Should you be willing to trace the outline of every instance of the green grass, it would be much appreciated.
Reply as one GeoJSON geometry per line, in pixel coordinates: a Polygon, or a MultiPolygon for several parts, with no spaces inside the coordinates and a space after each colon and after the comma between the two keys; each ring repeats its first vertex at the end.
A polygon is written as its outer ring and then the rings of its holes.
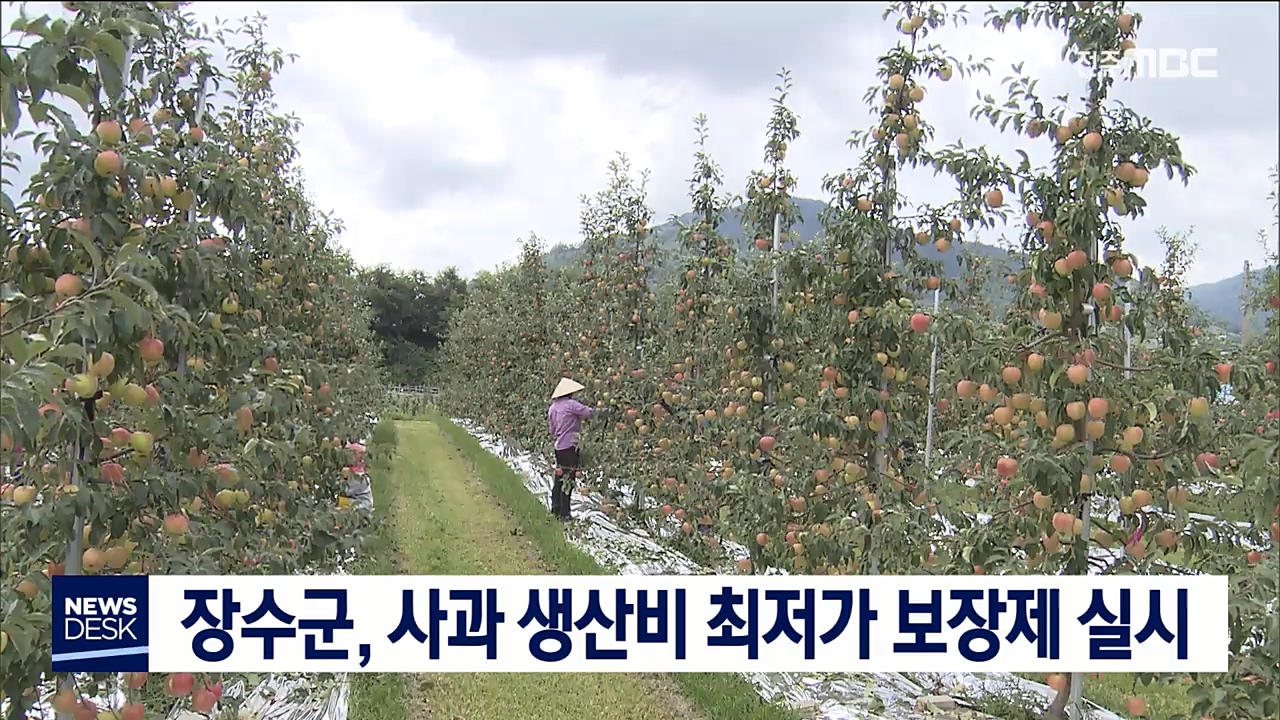
{"type": "MultiPolygon", "coordinates": [[[[374,519],[373,528],[355,571],[364,575],[389,575],[400,574],[396,566],[399,555],[390,528],[390,477],[393,467],[393,456],[398,445],[398,436],[395,423],[383,420],[376,427],[371,438],[369,471],[374,495],[374,519]]],[[[349,717],[364,720],[410,720],[403,700],[407,686],[404,675],[359,673],[350,675],[349,717]]]]}
{"type": "MultiPolygon", "coordinates": [[[[464,431],[443,420],[397,423],[398,447],[390,467],[375,483],[375,497],[381,522],[368,563],[360,572],[419,575],[444,574],[603,574],[594,561],[567,543],[559,526],[504,462],[488,453],[464,431]]],[[[792,720],[791,714],[763,703],[749,685],[733,676],[703,675],[686,677],[657,675],[540,673],[534,674],[357,675],[353,679],[350,716],[363,720],[412,720],[431,718],[478,720],[677,720],[792,720]]]]}
{"type": "MultiPolygon", "coordinates": [[[[1127,702],[1130,697],[1144,697],[1148,703],[1147,718],[1189,717],[1193,706],[1185,686],[1180,684],[1160,683],[1143,686],[1136,684],[1136,676],[1128,673],[1109,673],[1098,676],[1086,675],[1083,692],[1085,698],[1123,717],[1127,716],[1127,702]]],[[[1042,683],[1046,682],[1047,676],[1042,674],[1019,674],[1028,679],[1042,683]]]]}
{"type": "MultiPolygon", "coordinates": [[[[610,574],[587,555],[567,541],[560,523],[553,519],[537,497],[528,492],[521,479],[506,462],[485,450],[469,433],[445,420],[436,418],[433,423],[447,443],[431,443],[422,423],[401,425],[405,439],[413,431],[415,446],[420,435],[427,435],[426,448],[449,453],[454,447],[464,457],[488,494],[511,513],[510,521],[541,560],[546,573],[568,575],[589,575],[610,574]]],[[[796,720],[796,714],[782,707],[765,703],[748,683],[735,674],[681,673],[661,680],[675,685],[705,720],[796,720]]],[[[617,718],[645,717],[614,708],[600,717],[617,718]]],[[[518,676],[539,678],[539,682],[570,677],[565,675],[518,676]]],[[[571,714],[554,716],[559,720],[590,715],[571,714]]],[[[526,715],[521,713],[509,717],[525,719],[526,715]]],[[[617,679],[643,676],[611,676],[617,679]]],[[[480,715],[465,715],[470,720],[480,715]]]]}

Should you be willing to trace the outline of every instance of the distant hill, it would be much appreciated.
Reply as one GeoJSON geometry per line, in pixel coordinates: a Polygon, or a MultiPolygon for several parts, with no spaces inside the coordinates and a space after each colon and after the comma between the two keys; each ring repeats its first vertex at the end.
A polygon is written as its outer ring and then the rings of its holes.
{"type": "MultiPolygon", "coordinates": [[[[818,235],[822,228],[820,218],[827,204],[813,199],[797,198],[795,203],[799,211],[800,219],[791,229],[798,234],[801,243],[810,241],[818,235]]],[[[727,211],[718,231],[735,244],[739,251],[746,251],[750,246],[750,240],[744,231],[740,209],[734,208],[727,211]]],[[[653,231],[659,246],[668,257],[678,256],[679,246],[677,238],[678,225],[673,221],[656,226],[653,231]]],[[[548,251],[548,264],[553,267],[566,267],[581,262],[581,245],[556,245],[548,251]]],[[[960,272],[959,260],[955,253],[941,254],[931,246],[924,246],[922,254],[933,260],[941,260],[944,264],[944,272],[949,277],[956,277],[960,272]]],[[[1002,248],[969,241],[962,246],[965,251],[996,259],[1000,263],[1008,263],[1010,254],[1002,248]]],[[[695,220],[692,212],[678,217],[678,223],[689,224],[695,220]]]]}
{"type": "MultiPolygon", "coordinates": [[[[1237,335],[1241,328],[1240,298],[1243,285],[1243,274],[1222,280],[1188,288],[1188,294],[1192,303],[1225,330],[1237,335]]],[[[792,228],[804,243],[818,236],[822,228],[820,218],[827,205],[817,200],[798,197],[795,201],[801,219],[792,228]]],[[[976,242],[967,242],[960,246],[964,252],[991,259],[998,273],[1014,266],[1014,259],[1006,249],[976,242]]],[[[744,231],[740,209],[728,210],[719,229],[742,253],[748,250],[751,242],[744,231]]],[[[652,230],[659,248],[668,259],[679,256],[680,249],[677,238],[678,227],[675,221],[660,224],[652,230]]],[[[582,246],[561,244],[549,248],[547,256],[548,265],[555,268],[574,266],[581,262],[582,246]]],[[[940,254],[929,244],[920,249],[925,258],[943,262],[943,274],[951,279],[962,273],[957,253],[940,254]]],[[[1251,321],[1255,333],[1262,328],[1265,318],[1256,314],[1251,321]]],[[[695,217],[690,213],[678,217],[681,224],[693,223],[695,217]]],[[[992,291],[1002,296],[1005,290],[996,284],[992,291]]],[[[665,275],[660,267],[658,275],[665,275]]]]}
{"type": "MultiPolygon", "coordinates": [[[[1244,286],[1244,278],[1243,273],[1216,282],[1188,287],[1188,295],[1192,304],[1200,308],[1210,317],[1221,324],[1223,328],[1235,334],[1240,333],[1242,327],[1241,298],[1244,286]]],[[[1255,313],[1250,319],[1250,333],[1255,334],[1263,331],[1268,313],[1255,313]]]]}

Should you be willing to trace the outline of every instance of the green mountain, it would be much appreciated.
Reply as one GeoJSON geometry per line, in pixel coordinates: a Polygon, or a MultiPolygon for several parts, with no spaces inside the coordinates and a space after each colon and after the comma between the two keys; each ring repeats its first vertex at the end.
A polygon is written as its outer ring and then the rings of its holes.
{"type": "MultiPolygon", "coordinates": [[[[1241,328],[1240,298],[1243,284],[1243,274],[1226,279],[1188,288],[1188,294],[1193,305],[1228,332],[1238,334],[1241,328]]],[[[820,216],[827,204],[817,200],[796,198],[800,219],[792,228],[802,243],[811,240],[821,232],[820,216]]],[[[679,256],[681,250],[677,238],[678,224],[690,224],[696,219],[691,212],[652,229],[659,249],[668,260],[679,256]]],[[[960,251],[991,260],[995,274],[1002,275],[1016,264],[1009,250],[977,242],[967,242],[957,246],[960,251]]],[[[734,208],[726,212],[719,231],[734,244],[739,252],[747,252],[751,242],[744,230],[740,209],[734,208]]],[[[547,256],[548,265],[554,268],[574,266],[580,263],[582,252],[581,244],[569,245],[560,244],[549,248],[547,256]]],[[[942,262],[943,274],[951,279],[962,275],[959,253],[939,253],[929,244],[919,250],[926,258],[942,262]]],[[[1261,329],[1266,318],[1256,313],[1251,320],[1255,332],[1261,329]]],[[[1002,283],[993,283],[992,291],[996,299],[1007,292],[1002,283]]],[[[659,276],[666,275],[660,267],[659,276]]]]}
{"type": "MultiPolygon", "coordinates": [[[[1240,333],[1243,321],[1241,309],[1241,299],[1244,287],[1244,277],[1243,273],[1215,282],[1188,287],[1188,295],[1192,304],[1198,307],[1227,330],[1235,334],[1240,333]]],[[[1250,318],[1250,333],[1255,335],[1263,331],[1268,313],[1254,313],[1250,318]]]]}
{"type": "MultiPolygon", "coordinates": [[[[816,200],[799,198],[794,200],[799,212],[799,219],[792,228],[802,243],[810,241],[820,233],[822,228],[820,218],[827,204],[816,200]]],[[[696,217],[689,213],[655,227],[652,231],[661,252],[668,264],[681,253],[677,235],[680,224],[692,224],[696,217]]],[[[752,245],[744,230],[740,209],[732,208],[725,213],[724,220],[719,228],[720,233],[733,243],[739,253],[746,253],[752,245]]],[[[970,241],[958,247],[961,251],[992,259],[996,272],[1005,273],[1010,265],[1010,253],[1004,249],[970,241]]],[[[559,244],[548,250],[548,264],[552,267],[569,267],[581,262],[582,246],[559,244]]],[[[929,245],[922,248],[921,252],[926,258],[943,262],[943,274],[947,277],[958,277],[962,271],[958,254],[954,252],[944,254],[929,245]]]]}

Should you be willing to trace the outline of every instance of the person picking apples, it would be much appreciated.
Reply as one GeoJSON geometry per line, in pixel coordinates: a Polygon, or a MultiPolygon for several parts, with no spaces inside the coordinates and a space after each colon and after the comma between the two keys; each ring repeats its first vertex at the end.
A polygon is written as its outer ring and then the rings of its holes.
{"type": "Polygon", "coordinates": [[[367,514],[373,510],[373,498],[371,484],[366,474],[364,461],[366,453],[366,449],[364,445],[354,442],[348,442],[344,448],[352,453],[352,461],[345,469],[342,496],[351,499],[352,507],[367,514]]]}
{"type": "Polygon", "coordinates": [[[555,469],[550,508],[553,515],[563,521],[571,520],[571,497],[580,462],[579,443],[582,420],[593,416],[600,417],[608,416],[610,411],[593,409],[577,400],[574,396],[585,387],[569,378],[561,378],[552,395],[552,401],[548,410],[548,427],[554,441],[555,469]]]}

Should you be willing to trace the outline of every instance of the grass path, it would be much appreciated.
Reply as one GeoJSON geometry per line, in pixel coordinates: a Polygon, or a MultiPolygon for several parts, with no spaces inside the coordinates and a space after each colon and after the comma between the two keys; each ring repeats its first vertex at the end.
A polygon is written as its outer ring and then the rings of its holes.
{"type": "MultiPolygon", "coordinates": [[[[378,499],[384,524],[385,557],[366,572],[415,575],[522,574],[594,574],[600,571],[590,559],[565,542],[562,531],[509,468],[449,422],[398,422],[397,451],[378,499]]],[[[747,684],[736,677],[719,675],[538,674],[432,674],[357,678],[352,697],[352,717],[375,720],[783,720],[792,716],[762,703],[747,684]]]]}

